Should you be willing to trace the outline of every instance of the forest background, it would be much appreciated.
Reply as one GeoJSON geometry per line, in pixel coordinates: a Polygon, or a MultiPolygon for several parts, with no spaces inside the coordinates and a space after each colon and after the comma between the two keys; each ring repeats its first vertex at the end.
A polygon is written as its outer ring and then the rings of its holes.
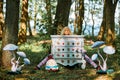
{"type": "MultiPolygon", "coordinates": [[[[12,57],[9,51],[3,51],[3,47],[8,44],[10,43],[18,45],[22,51],[26,52],[30,59],[34,59],[35,60],[31,60],[32,64],[36,65],[39,61],[38,60],[45,56],[48,52],[50,48],[50,44],[41,44],[40,41],[47,40],[51,40],[50,35],[59,35],[64,26],[66,26],[70,27],[70,28],[74,34],[81,35],[85,35],[86,40],[92,40],[94,41],[101,40],[106,42],[106,45],[110,45],[114,46],[116,50],[116,55],[111,59],[113,59],[112,63],[116,64],[117,68],[115,66],[111,66],[118,70],[119,68],[119,54],[118,56],[119,50],[119,45],[120,25],[120,5],[119,7],[120,1],[118,0],[0,0],[0,25],[1,45],[1,52],[0,59],[1,70],[5,73],[4,70],[9,70],[10,66],[11,66],[10,61],[12,57]],[[117,58],[116,63],[114,63],[114,58],[117,58]],[[39,57],[35,59],[33,57],[39,55],[39,57]],[[35,54],[35,53],[39,53],[40,54],[35,54]]],[[[116,79],[116,75],[120,74],[117,71],[113,78],[116,79]]],[[[98,77],[100,75],[96,75],[91,79],[98,77]]],[[[50,75],[52,74],[45,74],[44,78],[46,78],[46,75],[50,75]]],[[[6,76],[7,75],[2,73],[0,74],[4,76],[6,76]]],[[[44,70],[40,73],[38,74],[43,74],[44,70]]],[[[31,75],[32,70],[31,72],[27,75],[31,75]]],[[[13,79],[17,76],[12,76],[13,79]]],[[[69,79],[70,77],[71,76],[67,77],[63,76],[69,79]]],[[[1,77],[1,79],[5,79],[2,76],[1,77]]],[[[79,78],[77,75],[75,78],[79,78]]],[[[30,70],[32,66],[33,67],[31,64],[30,70]]],[[[51,73],[54,74],[58,74],[56,73],[51,73]]],[[[87,48],[88,50],[89,52],[89,48],[87,48]]],[[[25,77],[27,76],[23,76],[21,77],[25,77]]],[[[88,78],[82,77],[86,79],[88,78]]],[[[34,75],[33,78],[35,78],[34,75]]],[[[28,77],[31,78],[30,76],[28,77]]],[[[60,78],[61,80],[61,75],[60,78]]]]}

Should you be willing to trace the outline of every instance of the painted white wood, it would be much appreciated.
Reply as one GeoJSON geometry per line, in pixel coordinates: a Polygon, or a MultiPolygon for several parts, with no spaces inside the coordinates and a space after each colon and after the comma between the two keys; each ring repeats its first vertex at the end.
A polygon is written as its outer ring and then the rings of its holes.
{"type": "Polygon", "coordinates": [[[53,54],[53,58],[57,61],[56,62],[65,66],[72,66],[78,63],[82,63],[82,64],[81,68],[84,69],[85,69],[86,65],[86,60],[85,62],[84,58],[82,54],[82,51],[81,51],[84,47],[84,36],[82,35],[51,35],[52,42],[51,49],[51,53],[53,54]]]}

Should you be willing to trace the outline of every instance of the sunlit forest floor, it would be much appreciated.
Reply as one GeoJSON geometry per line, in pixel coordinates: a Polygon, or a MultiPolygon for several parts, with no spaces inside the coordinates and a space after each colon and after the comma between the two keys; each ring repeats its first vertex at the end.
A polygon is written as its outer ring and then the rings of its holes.
{"type": "MultiPolygon", "coordinates": [[[[61,65],[59,65],[59,71],[57,72],[50,72],[45,70],[45,66],[42,66],[40,70],[34,70],[35,66],[49,53],[50,49],[50,44],[39,44],[39,41],[44,40],[49,40],[50,38],[50,37],[43,35],[43,36],[39,35],[32,37],[28,37],[28,39],[26,43],[21,45],[19,45],[19,51],[24,51],[29,59],[30,59],[31,63],[31,64],[24,67],[21,74],[13,75],[7,74],[8,70],[4,70],[2,67],[0,70],[0,80],[120,80],[120,42],[120,38],[117,38],[116,41],[116,45],[117,45],[116,49],[117,49],[115,54],[109,56],[108,59],[108,68],[115,70],[114,71],[114,72],[110,74],[97,74],[95,69],[88,63],[87,62],[86,66],[87,64],[86,69],[82,70],[80,66],[76,65],[76,66],[70,68],[70,67],[68,68],[61,65]]],[[[90,57],[92,57],[90,56],[98,51],[91,49],[91,46],[89,45],[85,45],[85,49],[87,50],[87,55],[90,57]]],[[[92,39],[94,38],[90,38],[88,39],[92,39]]],[[[102,50],[101,51],[102,53],[102,50]]]]}

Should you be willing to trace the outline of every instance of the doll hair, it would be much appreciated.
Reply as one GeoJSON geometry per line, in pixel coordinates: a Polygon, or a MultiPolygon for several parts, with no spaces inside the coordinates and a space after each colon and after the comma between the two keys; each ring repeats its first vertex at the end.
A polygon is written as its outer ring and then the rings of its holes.
{"type": "Polygon", "coordinates": [[[62,31],[61,30],[61,35],[65,35],[65,31],[66,29],[69,30],[69,35],[72,35],[72,33],[69,27],[64,27],[62,31]]]}

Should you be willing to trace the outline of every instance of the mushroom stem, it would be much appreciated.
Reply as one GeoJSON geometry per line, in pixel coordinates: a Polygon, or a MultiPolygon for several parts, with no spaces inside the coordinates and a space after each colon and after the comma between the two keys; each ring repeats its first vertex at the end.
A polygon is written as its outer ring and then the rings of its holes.
{"type": "Polygon", "coordinates": [[[13,55],[14,58],[16,58],[15,52],[14,51],[10,51],[13,55]]]}
{"type": "Polygon", "coordinates": [[[17,61],[19,61],[20,57],[18,57],[17,61]]]}
{"type": "Polygon", "coordinates": [[[107,62],[106,64],[107,60],[108,56],[107,58],[107,55],[105,61],[103,57],[100,53],[98,48],[98,54],[102,59],[103,62],[103,66],[101,66],[100,61],[99,59],[99,65],[102,70],[105,71],[107,70],[107,62]]]}
{"type": "Polygon", "coordinates": [[[14,63],[15,58],[14,56],[11,60],[12,68],[11,66],[11,71],[16,72],[17,67],[16,66],[15,61],[14,63]]]}
{"type": "Polygon", "coordinates": [[[98,60],[100,68],[102,68],[100,60],[98,60]]]}
{"type": "Polygon", "coordinates": [[[16,66],[18,69],[19,64],[19,60],[20,58],[19,56],[16,62],[16,66]]]}
{"type": "Polygon", "coordinates": [[[106,57],[105,61],[107,62],[108,56],[107,54],[106,57]]]}
{"type": "Polygon", "coordinates": [[[25,64],[20,65],[17,69],[17,71],[21,71],[22,70],[22,66],[23,68],[25,64]]]}
{"type": "Polygon", "coordinates": [[[101,58],[104,63],[104,58],[103,57],[100,53],[99,48],[98,50],[98,54],[101,58]]]}

